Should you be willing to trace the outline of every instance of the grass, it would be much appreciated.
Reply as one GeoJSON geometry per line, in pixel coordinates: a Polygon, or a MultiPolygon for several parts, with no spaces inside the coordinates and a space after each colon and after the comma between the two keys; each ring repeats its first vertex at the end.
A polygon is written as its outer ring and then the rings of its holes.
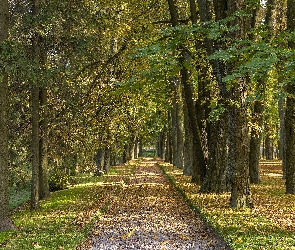
{"type": "Polygon", "coordinates": [[[168,164],[161,163],[161,167],[168,176],[173,184],[177,187],[193,208],[201,213],[201,214],[217,231],[233,249],[295,249],[295,197],[284,193],[285,188],[281,170],[279,165],[265,164],[261,165],[261,177],[262,183],[258,185],[252,185],[251,189],[255,207],[250,209],[239,211],[229,208],[229,193],[219,194],[203,194],[199,193],[199,186],[191,183],[189,177],[182,175],[182,171],[168,164]]]}
{"type": "Polygon", "coordinates": [[[133,162],[130,166],[118,166],[113,168],[108,175],[100,177],[96,177],[84,175],[77,177],[74,181],[75,184],[66,189],[52,193],[50,198],[40,202],[40,208],[34,212],[29,210],[28,204],[14,210],[12,218],[18,229],[17,231],[9,231],[0,233],[0,249],[76,249],[77,245],[86,240],[90,233],[93,224],[96,218],[100,216],[108,207],[114,197],[121,191],[123,182],[126,182],[133,171],[137,162],[133,162]]]}

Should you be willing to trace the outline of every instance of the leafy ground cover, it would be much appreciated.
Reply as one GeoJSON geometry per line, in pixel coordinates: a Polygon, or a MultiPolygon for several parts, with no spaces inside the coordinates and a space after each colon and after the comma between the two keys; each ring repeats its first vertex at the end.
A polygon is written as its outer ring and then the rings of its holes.
{"type": "Polygon", "coordinates": [[[161,163],[162,168],[170,178],[172,183],[179,189],[188,200],[201,214],[209,223],[215,227],[233,249],[295,249],[295,197],[290,195],[285,194],[284,180],[282,180],[282,173],[280,164],[264,162],[261,166],[261,184],[251,186],[255,208],[242,211],[238,211],[228,208],[230,193],[220,194],[200,194],[198,186],[190,182],[191,177],[183,176],[181,170],[174,167],[169,164],[161,163]]]}
{"type": "Polygon", "coordinates": [[[70,186],[68,189],[52,193],[51,197],[41,202],[40,207],[37,211],[30,211],[27,204],[15,210],[14,210],[12,218],[18,229],[17,231],[11,231],[0,233],[0,249],[75,249],[78,244],[87,238],[94,222],[108,207],[116,195],[122,188],[124,181],[127,181],[137,163],[131,162],[131,166],[118,166],[113,168],[109,174],[101,177],[85,176],[80,176],[76,178],[75,185],[70,186]]]}
{"type": "Polygon", "coordinates": [[[89,240],[80,249],[103,250],[117,249],[124,250],[166,249],[169,250],[176,249],[183,250],[194,249],[211,250],[216,249],[220,250],[225,249],[229,249],[221,238],[191,209],[179,193],[176,188],[171,185],[153,158],[144,158],[142,162],[136,168],[128,183],[123,186],[123,190],[119,193],[111,204],[109,209],[102,216],[98,218],[92,230],[92,235],[89,240]]]}
{"type": "Polygon", "coordinates": [[[14,209],[27,202],[30,198],[30,193],[31,195],[30,188],[30,184],[28,183],[29,184],[22,186],[24,187],[11,187],[9,191],[10,205],[10,209],[14,209]]]}

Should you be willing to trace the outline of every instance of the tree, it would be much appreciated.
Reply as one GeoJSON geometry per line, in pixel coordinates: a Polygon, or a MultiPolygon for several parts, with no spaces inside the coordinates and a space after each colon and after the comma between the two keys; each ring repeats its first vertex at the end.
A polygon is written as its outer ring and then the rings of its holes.
{"type": "MultiPolygon", "coordinates": [[[[190,63],[190,56],[184,44],[183,44],[178,47],[179,58],[178,58],[180,69],[181,80],[183,91],[183,105],[185,138],[184,147],[184,169],[190,169],[192,177],[192,182],[200,183],[204,180],[206,172],[206,164],[204,154],[201,143],[201,137],[198,125],[195,108],[195,102],[193,97],[194,89],[193,85],[190,81],[190,74],[187,65],[191,64],[190,63]]],[[[176,27],[179,23],[178,22],[178,16],[176,6],[174,0],[168,0],[168,4],[170,13],[172,27],[176,27]]]]}
{"type": "MultiPolygon", "coordinates": [[[[295,194],[295,100],[294,95],[295,97],[295,92],[294,77],[292,77],[287,87],[287,91],[288,97],[287,95],[286,112],[286,122],[285,126],[286,136],[286,194],[295,194]]],[[[287,27],[288,31],[293,32],[295,31],[295,20],[294,16],[295,10],[295,0],[288,0],[287,5],[287,27]]],[[[295,45],[294,38],[289,39],[289,48],[293,50],[295,49],[295,45]]]]}
{"type": "MultiPolygon", "coordinates": [[[[229,120],[229,171],[231,186],[231,194],[230,203],[231,207],[239,209],[252,206],[249,171],[249,144],[247,110],[248,106],[246,100],[248,88],[248,82],[246,77],[238,77],[232,84],[230,99],[231,99],[231,104],[229,108],[230,119],[229,120]]],[[[234,40],[246,39],[251,26],[250,19],[247,15],[241,17],[237,17],[229,24],[232,26],[238,24],[239,28],[231,33],[231,38],[234,40]]],[[[229,15],[233,15],[238,11],[244,11],[248,13],[250,8],[244,0],[233,1],[233,0],[227,1],[228,13],[229,15]]],[[[233,63],[228,65],[229,73],[232,73],[234,67],[233,63]]]]}
{"type": "MultiPolygon", "coordinates": [[[[0,188],[0,232],[2,231],[14,229],[14,225],[9,216],[9,208],[8,185],[8,168],[9,162],[8,139],[8,75],[3,66],[0,72],[0,130],[0,188]]],[[[6,42],[8,38],[9,16],[9,6],[8,1],[4,0],[0,4],[0,45],[4,50],[7,45],[6,42]]]]}
{"type": "MultiPolygon", "coordinates": [[[[226,76],[227,70],[226,63],[219,59],[208,59],[214,52],[214,48],[219,49],[225,49],[225,44],[219,41],[215,41],[209,38],[205,38],[203,45],[206,52],[205,56],[206,60],[207,68],[212,68],[213,75],[217,83],[216,90],[206,96],[210,101],[211,107],[209,112],[211,113],[211,119],[207,118],[207,134],[208,156],[207,171],[205,179],[201,187],[201,192],[224,192],[229,190],[229,184],[227,180],[228,158],[228,137],[229,131],[228,126],[229,114],[228,109],[229,91],[227,90],[226,83],[223,78],[226,76]]],[[[206,22],[213,21],[213,14],[215,14],[215,21],[219,22],[227,17],[227,0],[219,1],[210,1],[198,0],[198,5],[200,16],[200,20],[205,23],[206,22]]],[[[203,88],[208,88],[208,75],[209,70],[206,71],[208,72],[200,74],[200,82],[207,83],[203,88]]],[[[214,85],[211,79],[210,86],[214,86],[214,85]]],[[[209,109],[209,104],[207,104],[207,109],[209,109]]],[[[203,70],[204,68],[204,62],[203,64],[203,70]]]]}
{"type": "MultiPolygon", "coordinates": [[[[31,144],[32,150],[32,176],[31,199],[31,210],[37,209],[38,205],[40,192],[39,187],[40,183],[39,182],[39,178],[40,170],[39,172],[40,156],[40,151],[39,144],[40,140],[39,133],[39,118],[40,120],[39,113],[40,108],[39,97],[39,92],[40,90],[37,82],[32,83],[31,96],[32,121],[32,146],[31,144]]],[[[40,57],[40,49],[39,38],[38,34],[34,33],[32,40],[33,40],[32,45],[32,58],[38,65],[40,57]]],[[[39,11],[39,0],[32,0],[32,15],[36,17],[39,11]]]]}

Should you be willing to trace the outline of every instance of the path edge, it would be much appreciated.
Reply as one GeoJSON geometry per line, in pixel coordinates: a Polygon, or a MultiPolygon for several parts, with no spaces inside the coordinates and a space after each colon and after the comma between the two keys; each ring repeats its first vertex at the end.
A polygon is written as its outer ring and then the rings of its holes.
{"type": "Polygon", "coordinates": [[[196,214],[200,216],[200,218],[208,229],[212,232],[217,239],[225,245],[226,249],[227,250],[232,250],[232,249],[226,241],[221,235],[215,227],[210,223],[202,212],[200,208],[191,200],[183,189],[178,185],[177,184],[175,180],[172,176],[168,174],[163,165],[157,161],[156,165],[162,170],[164,174],[167,178],[172,186],[177,190],[184,199],[185,201],[189,206],[196,214]]]}

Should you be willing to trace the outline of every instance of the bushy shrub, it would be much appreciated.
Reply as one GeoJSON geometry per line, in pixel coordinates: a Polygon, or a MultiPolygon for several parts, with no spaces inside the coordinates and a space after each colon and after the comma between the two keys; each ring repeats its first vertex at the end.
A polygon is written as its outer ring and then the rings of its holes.
{"type": "Polygon", "coordinates": [[[70,179],[66,169],[63,168],[58,166],[56,166],[52,168],[49,173],[49,187],[50,191],[55,191],[62,190],[66,188],[67,188],[70,183],[70,179]]]}

